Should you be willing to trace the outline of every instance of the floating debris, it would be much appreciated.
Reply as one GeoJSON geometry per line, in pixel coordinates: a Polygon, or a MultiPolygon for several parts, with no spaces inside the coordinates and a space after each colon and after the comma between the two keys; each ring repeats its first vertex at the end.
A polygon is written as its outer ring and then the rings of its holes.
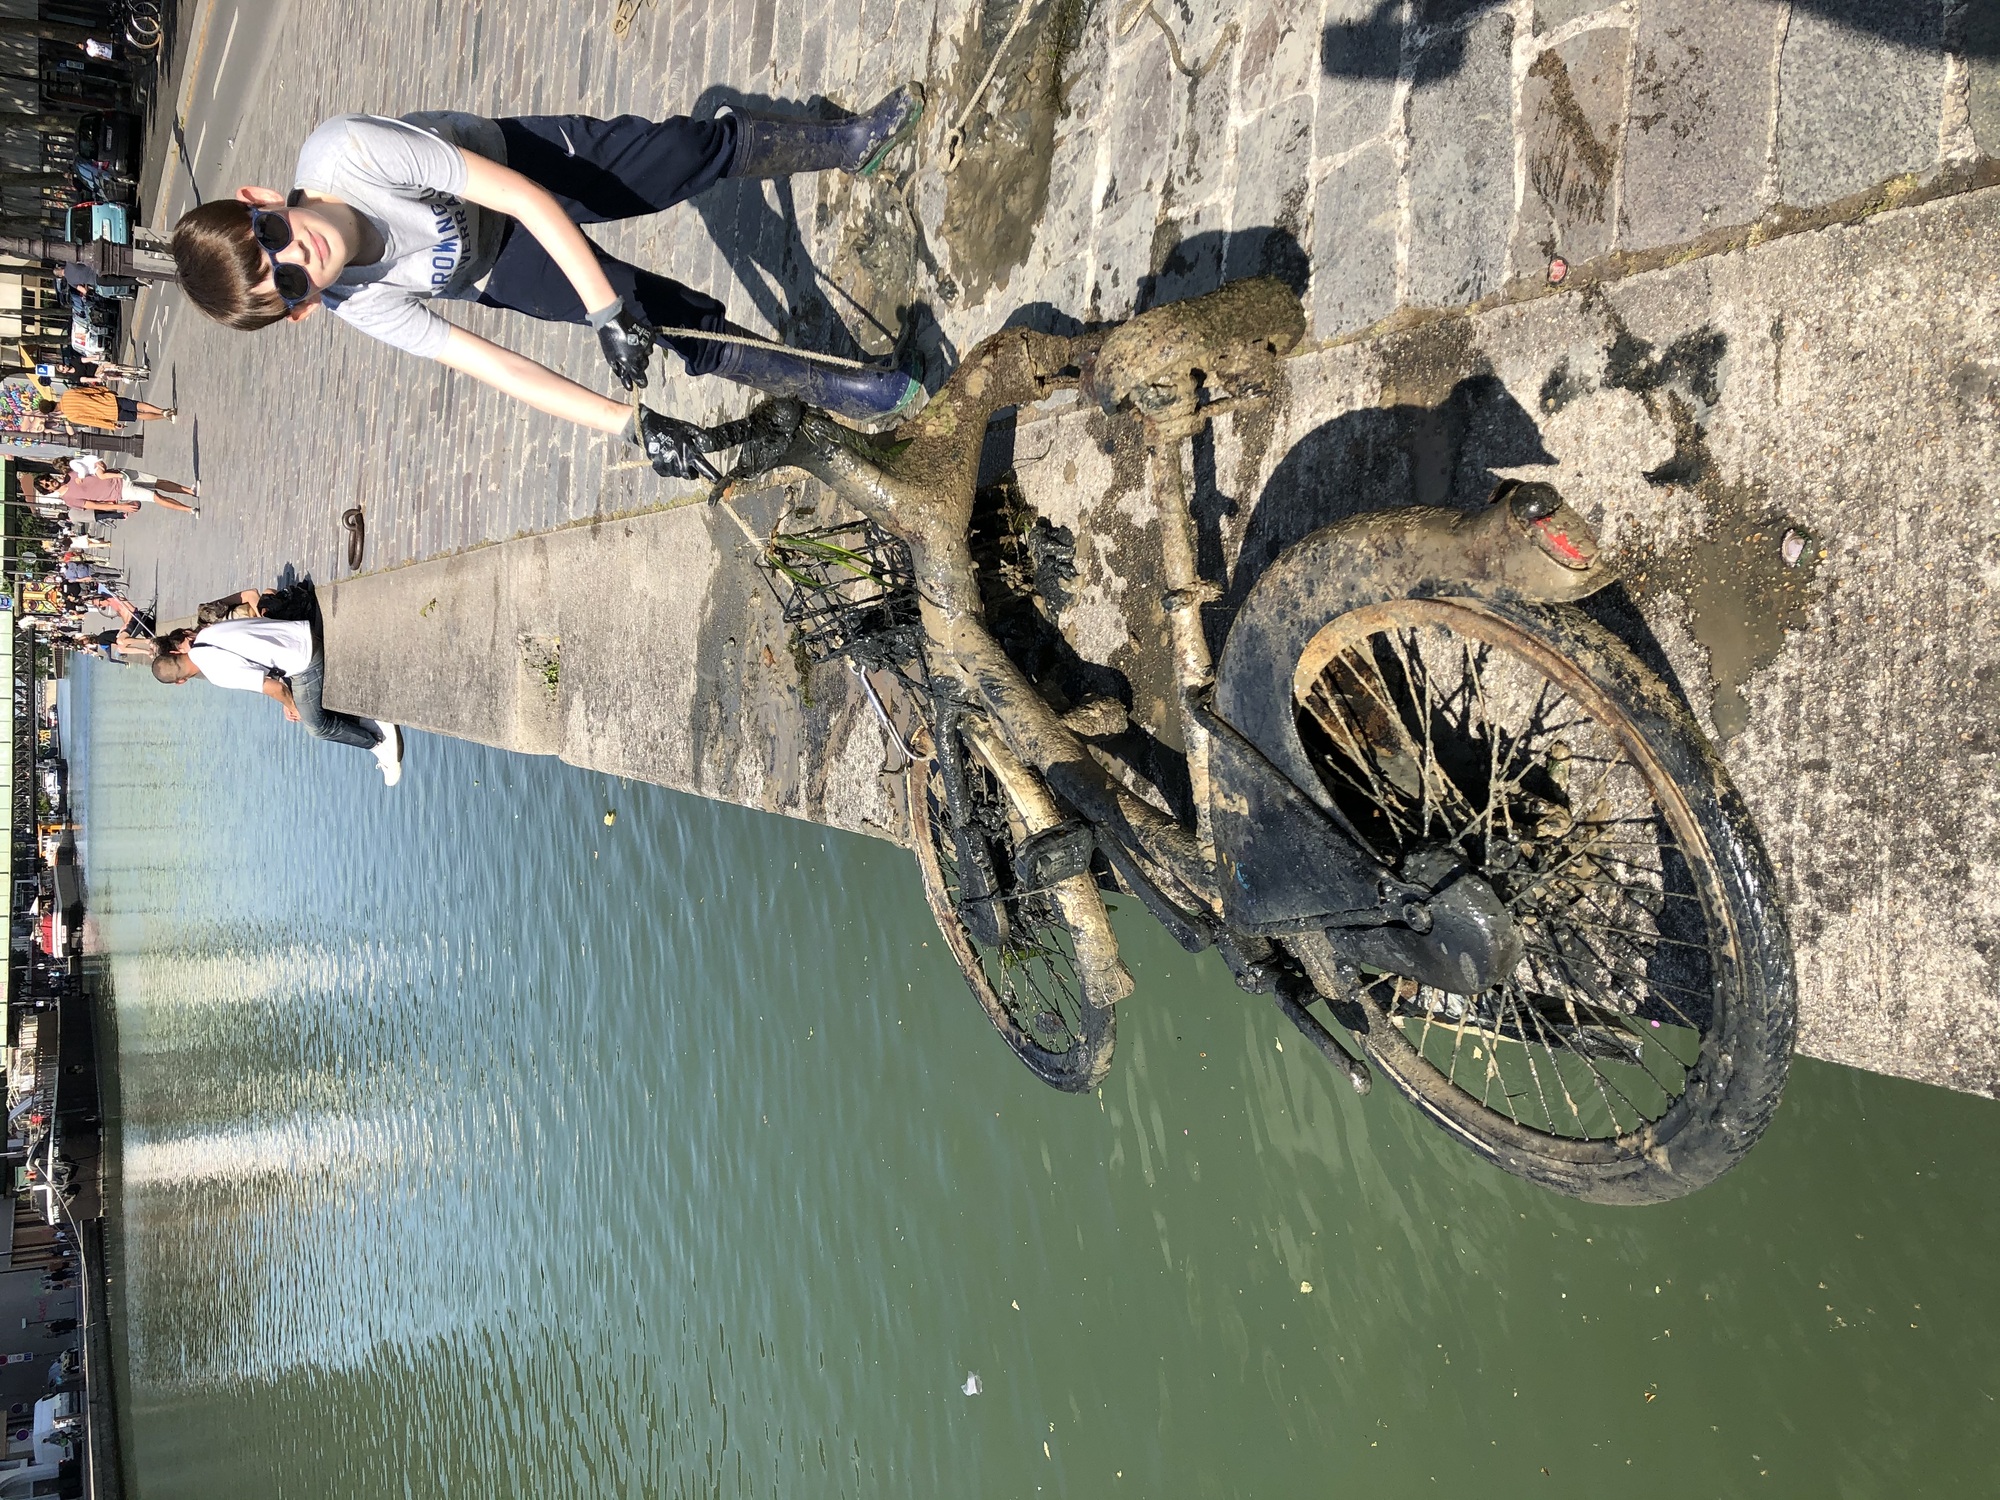
{"type": "Polygon", "coordinates": [[[1806,538],[1795,530],[1788,529],[1782,541],[1781,552],[1785,564],[1789,567],[1797,567],[1806,547],[1806,538]]]}
{"type": "Polygon", "coordinates": [[[603,817],[603,824],[608,827],[614,825],[616,821],[617,815],[615,810],[608,810],[603,817]]]}
{"type": "Polygon", "coordinates": [[[961,1390],[968,1397],[980,1395],[984,1386],[976,1373],[969,1372],[961,1390]]]}
{"type": "Polygon", "coordinates": [[[1313,1289],[1312,1285],[1309,1281],[1301,1280],[1299,1287],[1301,1294],[1311,1294],[1313,1289]]]}

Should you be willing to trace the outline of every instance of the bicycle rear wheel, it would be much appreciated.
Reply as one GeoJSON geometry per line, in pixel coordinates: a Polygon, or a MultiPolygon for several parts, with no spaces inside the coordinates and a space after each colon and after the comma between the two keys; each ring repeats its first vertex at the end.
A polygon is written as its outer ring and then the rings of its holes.
{"type": "Polygon", "coordinates": [[[1090,961],[1089,926],[1104,922],[1101,897],[1089,875],[1073,875],[1042,890],[1022,890],[1014,858],[1037,819],[1013,788],[1013,778],[997,775],[960,731],[951,727],[931,760],[912,763],[906,778],[912,840],[928,906],[976,1001],[1006,1043],[1037,1077],[1059,1090],[1082,1093],[1097,1087],[1109,1069],[1116,1033],[1114,1002],[1130,989],[1121,965],[1090,961]],[[960,755],[967,781],[964,821],[955,827],[940,757],[960,755]]]}
{"type": "MultiPolygon", "coordinates": [[[[1658,1202],[1698,1189],[1735,1165],[1771,1120],[1788,1070],[1797,1013],[1790,950],[1772,878],[1745,813],[1708,742],[1664,684],[1610,634],[1575,609],[1452,599],[1396,600],[1344,614],[1317,633],[1298,663],[1293,686],[1299,729],[1327,791],[1383,862],[1428,885],[1467,871],[1489,884],[1516,922],[1525,949],[1513,972],[1479,994],[1452,994],[1405,976],[1364,972],[1359,999],[1370,1020],[1364,1044],[1382,1071],[1434,1121],[1508,1171],[1571,1195],[1600,1202],[1658,1202]]],[[[1294,947],[1325,989],[1327,939],[1308,938],[1294,947]]]]}

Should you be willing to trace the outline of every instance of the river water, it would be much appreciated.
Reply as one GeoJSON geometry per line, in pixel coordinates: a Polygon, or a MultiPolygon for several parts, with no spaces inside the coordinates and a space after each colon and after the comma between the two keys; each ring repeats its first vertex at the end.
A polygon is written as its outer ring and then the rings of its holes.
{"type": "Polygon", "coordinates": [[[405,785],[385,793],[365,756],[307,740],[260,699],[85,665],[72,685],[92,899],[116,997],[123,1149],[112,1236],[127,1462],[142,1500],[402,1496],[1277,1496],[1362,1488],[1397,1497],[1464,1485],[1506,1495],[1973,1495],[1999,1493],[2000,1106],[1802,1059],[1775,1125],[1743,1169],[1689,1201],[1644,1211],[1596,1209],[1542,1193],[1476,1164],[1386,1090],[1356,1099],[1266,1003],[1239,995],[1216,960],[1186,958],[1133,909],[1118,917],[1138,981],[1100,1097],[1057,1096],[1016,1065],[972,1004],[929,924],[909,857],[884,844],[465,744],[413,736],[405,785]]]}

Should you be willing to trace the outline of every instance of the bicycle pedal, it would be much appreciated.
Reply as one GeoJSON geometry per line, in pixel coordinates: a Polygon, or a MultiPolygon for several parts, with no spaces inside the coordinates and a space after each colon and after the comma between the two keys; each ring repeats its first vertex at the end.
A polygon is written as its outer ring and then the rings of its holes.
{"type": "Polygon", "coordinates": [[[1095,844],[1090,831],[1080,823],[1072,821],[1029,837],[1015,851],[1014,864],[1019,890],[1023,893],[1045,890],[1066,879],[1088,873],[1095,844]]]}

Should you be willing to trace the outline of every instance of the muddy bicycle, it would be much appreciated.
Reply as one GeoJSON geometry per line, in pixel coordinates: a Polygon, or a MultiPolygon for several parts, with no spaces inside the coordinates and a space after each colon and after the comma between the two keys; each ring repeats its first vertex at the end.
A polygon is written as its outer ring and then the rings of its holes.
{"type": "Polygon", "coordinates": [[[1111,1063],[1117,1003],[1133,989],[1104,906],[1107,890],[1136,897],[1187,951],[1217,950],[1242,988],[1269,999],[1360,1092],[1378,1071],[1457,1141],[1518,1177],[1607,1204],[1666,1201],[1708,1184],[1740,1160],[1772,1118],[1790,1063],[1796,1008],[1791,952],[1770,868],[1715,752],[1664,681],[1575,604],[1614,577],[1584,521],[1549,484],[1507,482],[1479,512],[1412,507],[1350,518],[1292,545],[1254,582],[1212,658],[1201,612],[1220,592],[1200,574],[1181,449],[1218,412],[1267,399],[1304,327],[1297,298],[1279,282],[1256,279],[1071,339],[1011,328],[980,343],[922,414],[885,439],[866,436],[792,400],[772,400],[703,436],[711,451],[737,451],[718,491],[794,469],[817,477],[866,519],[840,533],[771,544],[805,611],[832,619],[834,648],[873,666],[898,666],[921,707],[908,776],[911,833],[928,904],[975,997],[1013,1051],[1048,1084],[1081,1093],[1099,1085],[1111,1063]],[[1186,805],[1172,811],[1121,756],[1122,704],[1053,702],[995,640],[968,535],[987,420],[1068,390],[1136,416],[1161,517],[1163,600],[1186,770],[1186,805]]]}

